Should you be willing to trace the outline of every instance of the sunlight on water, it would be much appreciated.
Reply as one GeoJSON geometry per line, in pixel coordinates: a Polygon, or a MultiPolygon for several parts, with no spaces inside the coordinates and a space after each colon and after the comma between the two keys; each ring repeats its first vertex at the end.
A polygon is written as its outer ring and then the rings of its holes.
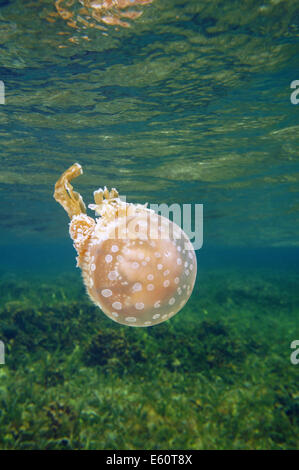
{"type": "MultiPolygon", "coordinates": [[[[130,27],[130,23],[124,19],[133,20],[138,18],[142,15],[142,11],[131,10],[131,7],[152,3],[153,0],[107,0],[103,1],[91,0],[82,0],[79,2],[75,0],[56,0],[55,5],[58,15],[67,21],[68,26],[78,29],[83,28],[95,28],[104,31],[107,29],[99,24],[111,25],[125,27],[130,27]]],[[[55,21],[55,13],[51,12],[47,18],[49,22],[55,21]]],[[[88,35],[83,37],[88,40],[88,35]]]]}

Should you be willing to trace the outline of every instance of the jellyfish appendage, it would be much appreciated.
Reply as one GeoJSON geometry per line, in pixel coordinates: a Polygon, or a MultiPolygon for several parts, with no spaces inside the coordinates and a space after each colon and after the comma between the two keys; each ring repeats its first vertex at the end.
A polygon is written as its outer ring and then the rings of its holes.
{"type": "Polygon", "coordinates": [[[69,226],[69,232],[71,237],[74,242],[74,247],[76,250],[78,255],[77,260],[77,266],[81,267],[83,260],[87,250],[90,239],[93,233],[94,229],[96,225],[94,219],[82,213],[78,215],[73,216],[69,226]]]}
{"type": "Polygon", "coordinates": [[[105,185],[104,189],[100,188],[94,192],[94,198],[95,204],[88,205],[88,208],[95,211],[96,215],[101,216],[101,220],[103,224],[107,224],[118,218],[126,216],[128,211],[129,204],[128,204],[120,199],[118,191],[114,187],[109,191],[105,185]]]}
{"type": "Polygon", "coordinates": [[[75,163],[63,173],[55,185],[54,198],[64,208],[71,220],[69,228],[69,232],[71,237],[74,242],[74,246],[78,254],[77,265],[80,266],[86,250],[91,235],[96,225],[94,219],[86,215],[86,207],[80,194],[74,191],[70,181],[83,173],[82,167],[77,163],[75,163]]]}
{"type": "Polygon", "coordinates": [[[54,198],[65,210],[68,214],[71,220],[73,216],[81,214],[86,214],[86,207],[80,194],[74,191],[70,181],[83,173],[81,165],[77,163],[75,163],[63,173],[55,185],[54,198]]]}

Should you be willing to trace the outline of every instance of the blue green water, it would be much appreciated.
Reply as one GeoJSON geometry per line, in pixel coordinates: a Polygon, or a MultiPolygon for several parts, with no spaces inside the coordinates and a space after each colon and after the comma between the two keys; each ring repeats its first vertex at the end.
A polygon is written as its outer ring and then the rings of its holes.
{"type": "MultiPolygon", "coordinates": [[[[298,448],[298,366],[290,363],[290,342],[299,338],[298,323],[299,202],[298,105],[291,104],[291,82],[298,79],[298,5],[292,0],[242,1],[153,0],[150,4],[131,7],[143,14],[124,28],[97,23],[106,30],[83,25],[75,29],[57,13],[53,0],[33,2],[0,1],[0,80],[5,84],[5,104],[0,104],[0,234],[1,254],[0,277],[0,339],[5,343],[6,363],[0,367],[0,448],[218,449],[222,448],[279,449],[298,448]],[[81,163],[85,173],[73,184],[89,204],[94,190],[105,185],[117,188],[130,202],[204,204],[204,247],[198,251],[198,276],[193,295],[184,309],[171,321],[142,331],[112,323],[90,302],[83,287],[69,235],[67,216],[53,198],[54,184],[62,172],[75,162],[81,163]]],[[[67,9],[75,14],[83,6],[74,0],[67,9]]]]}

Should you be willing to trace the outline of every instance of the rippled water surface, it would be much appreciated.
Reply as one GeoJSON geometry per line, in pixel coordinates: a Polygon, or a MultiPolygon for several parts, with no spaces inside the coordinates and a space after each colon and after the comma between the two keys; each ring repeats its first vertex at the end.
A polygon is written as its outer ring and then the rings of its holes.
{"type": "Polygon", "coordinates": [[[126,26],[110,25],[100,20],[87,22],[88,12],[78,12],[82,5],[78,1],[60,2],[74,18],[80,17],[75,26],[66,14],[58,15],[57,2],[49,0],[27,2],[6,0],[0,2],[0,78],[6,85],[6,104],[0,106],[0,154],[1,226],[4,239],[36,235],[41,240],[66,238],[66,216],[52,199],[53,186],[59,174],[75,161],[82,163],[84,175],[76,185],[90,203],[93,190],[103,185],[114,186],[132,202],[199,202],[204,204],[205,226],[205,243],[224,245],[297,245],[298,217],[298,108],[290,102],[290,83],[298,77],[298,5],[292,0],[255,1],[173,0],[142,2],[126,10],[140,13],[136,18],[125,18],[126,26]]]}

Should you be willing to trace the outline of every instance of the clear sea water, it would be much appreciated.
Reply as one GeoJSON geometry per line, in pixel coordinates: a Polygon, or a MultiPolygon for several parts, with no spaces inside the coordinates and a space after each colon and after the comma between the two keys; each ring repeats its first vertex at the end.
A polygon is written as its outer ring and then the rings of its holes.
{"type": "MultiPolygon", "coordinates": [[[[5,84],[5,104],[0,104],[0,165],[1,283],[0,338],[6,346],[6,364],[0,367],[0,448],[107,448],[116,449],[211,448],[298,448],[299,410],[297,384],[299,367],[290,363],[290,343],[299,338],[298,323],[299,202],[298,105],[291,104],[291,82],[298,79],[299,7],[293,0],[200,0],[157,0],[130,8],[143,14],[129,21],[130,27],[97,23],[103,30],[78,22],[78,28],[57,14],[54,0],[27,2],[19,0],[0,0],[0,78],[5,84]],[[77,161],[83,166],[84,174],[73,184],[89,204],[94,190],[105,185],[117,188],[130,202],[204,205],[204,245],[198,254],[198,277],[193,296],[183,311],[172,320],[147,332],[111,324],[86,296],[75,261],[75,254],[68,232],[68,216],[53,199],[54,184],[62,172],[77,161]],[[96,339],[99,330],[109,343],[109,334],[125,336],[129,352],[132,344],[146,350],[149,375],[142,378],[138,365],[123,363],[116,345],[105,351],[107,362],[77,358],[78,349],[92,351],[91,344],[99,347],[96,339]],[[232,359],[215,364],[201,345],[206,335],[200,336],[203,327],[208,335],[219,334],[224,342],[219,355],[228,358],[227,341],[242,343],[247,352],[241,363],[232,359]],[[68,328],[69,345],[50,342],[60,328],[68,328]],[[139,391],[140,382],[157,391],[156,406],[139,391]],[[122,432],[127,406],[131,406],[130,437],[124,438],[122,432]],[[52,383],[37,375],[42,368],[65,378],[52,383]],[[75,326],[87,310],[94,313],[86,315],[86,331],[81,338],[75,326]],[[169,365],[164,359],[174,346],[183,352],[169,365]],[[148,336],[162,361],[151,364],[148,336]],[[16,405],[11,404],[8,391],[16,380],[16,405]],[[201,367],[197,368],[190,358],[198,346],[201,367]],[[42,323],[48,307],[57,323],[42,323]],[[66,359],[70,353],[78,363],[74,373],[66,359]],[[72,309],[81,304],[79,317],[74,321],[72,309]],[[6,331],[8,327],[20,329],[13,337],[6,331]],[[95,385],[102,397],[93,402],[95,385]],[[183,381],[188,379],[197,385],[184,388],[183,381]],[[61,312],[67,316],[63,327],[59,324],[61,312]],[[214,325],[224,325],[227,330],[219,333],[214,325]],[[190,343],[194,351],[188,355],[184,347],[190,343]],[[37,383],[31,400],[30,383],[37,383]],[[36,418],[37,428],[29,419],[30,412],[36,418]],[[61,361],[51,360],[59,350],[61,361]],[[83,393],[90,382],[94,390],[83,393]],[[140,410],[135,411],[134,401],[140,403],[140,410]],[[160,340],[166,348],[156,349],[160,340]],[[111,414],[112,403],[119,412],[111,414]],[[32,347],[35,328],[39,328],[32,347]],[[198,327],[198,336],[191,336],[198,327]]],[[[87,19],[78,0],[68,2],[67,10],[87,19]]]]}

